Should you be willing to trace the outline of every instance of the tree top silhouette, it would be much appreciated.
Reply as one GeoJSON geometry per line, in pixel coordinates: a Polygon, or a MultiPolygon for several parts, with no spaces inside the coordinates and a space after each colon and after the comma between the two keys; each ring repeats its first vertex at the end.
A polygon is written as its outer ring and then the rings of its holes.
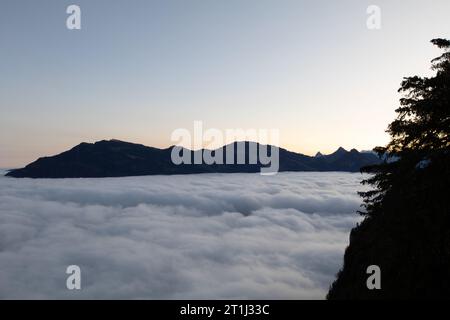
{"type": "Polygon", "coordinates": [[[375,173],[372,177],[363,181],[364,184],[372,185],[374,190],[359,193],[364,199],[366,211],[359,213],[370,216],[375,213],[386,200],[393,189],[405,187],[414,182],[414,178],[420,170],[425,170],[430,166],[448,163],[450,143],[449,139],[450,121],[450,41],[445,39],[435,39],[430,42],[444,51],[442,55],[432,60],[431,69],[437,72],[433,77],[422,77],[416,76],[404,78],[398,91],[403,94],[400,100],[400,107],[396,108],[397,117],[388,127],[387,132],[391,135],[391,140],[386,147],[378,147],[374,149],[380,157],[387,159],[381,164],[362,168],[362,172],[375,173]]]}

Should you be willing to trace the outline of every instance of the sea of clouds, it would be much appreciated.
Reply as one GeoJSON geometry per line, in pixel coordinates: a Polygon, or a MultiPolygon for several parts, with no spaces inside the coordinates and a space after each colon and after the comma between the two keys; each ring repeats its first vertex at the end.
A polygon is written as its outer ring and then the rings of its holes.
{"type": "Polygon", "coordinates": [[[274,176],[262,176],[258,174],[212,174],[95,179],[23,179],[7,178],[0,172],[0,292],[0,299],[43,299],[50,298],[73,299],[220,299],[323,299],[338,270],[342,266],[344,250],[348,243],[349,232],[361,218],[355,213],[362,202],[356,192],[363,189],[359,183],[363,177],[359,174],[343,173],[281,173],[274,176]],[[81,290],[70,291],[66,287],[66,267],[77,264],[81,269],[81,290]]]}

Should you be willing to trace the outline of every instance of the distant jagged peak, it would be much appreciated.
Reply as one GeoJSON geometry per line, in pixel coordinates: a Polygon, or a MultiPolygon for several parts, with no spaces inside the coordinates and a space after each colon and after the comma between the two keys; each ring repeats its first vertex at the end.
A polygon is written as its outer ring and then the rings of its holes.
{"type": "Polygon", "coordinates": [[[332,155],[336,155],[343,154],[347,153],[348,151],[342,147],[339,147],[336,151],[332,153],[332,155]]]}
{"type": "Polygon", "coordinates": [[[320,151],[316,153],[315,157],[317,158],[324,157],[324,156],[320,151]]]}

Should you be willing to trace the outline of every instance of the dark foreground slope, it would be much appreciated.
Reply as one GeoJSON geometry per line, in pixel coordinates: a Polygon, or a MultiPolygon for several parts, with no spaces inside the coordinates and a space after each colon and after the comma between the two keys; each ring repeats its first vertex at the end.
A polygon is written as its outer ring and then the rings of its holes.
{"type": "Polygon", "coordinates": [[[383,205],[373,211],[373,215],[368,217],[359,226],[352,230],[350,237],[350,244],[345,253],[344,265],[328,294],[328,299],[387,299],[450,298],[450,158],[447,156],[447,164],[443,161],[431,163],[428,167],[404,173],[403,182],[391,190],[384,198],[383,205]],[[368,277],[367,268],[372,265],[380,266],[381,273],[381,290],[369,290],[366,284],[368,277]]]}
{"type": "MultiPolygon", "coordinates": [[[[23,168],[10,171],[7,176],[16,177],[47,178],[109,177],[136,176],[142,175],[208,173],[253,172],[259,172],[262,166],[260,161],[256,164],[249,164],[248,157],[250,144],[256,144],[251,142],[245,142],[246,164],[209,165],[203,164],[186,165],[188,164],[174,165],[171,159],[172,147],[165,149],[160,149],[116,140],[104,141],[93,143],[82,143],[68,151],[55,156],[41,158],[23,168]]],[[[375,155],[370,153],[361,153],[355,150],[347,151],[341,148],[331,155],[318,157],[311,157],[279,148],[279,171],[342,171],[357,172],[361,167],[379,162],[379,158],[375,155]]],[[[194,151],[184,150],[190,154],[190,159],[194,158],[194,151]]],[[[234,143],[235,156],[237,153],[237,143],[234,143]]],[[[225,145],[222,149],[225,158],[225,145]]],[[[257,149],[261,146],[256,143],[257,149]]]]}

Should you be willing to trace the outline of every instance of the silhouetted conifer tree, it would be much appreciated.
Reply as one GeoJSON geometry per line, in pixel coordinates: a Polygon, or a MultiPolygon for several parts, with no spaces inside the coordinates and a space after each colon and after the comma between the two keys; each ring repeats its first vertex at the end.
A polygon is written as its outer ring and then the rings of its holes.
{"type": "Polygon", "coordinates": [[[363,171],[372,175],[362,183],[372,186],[372,190],[359,193],[363,197],[365,210],[360,212],[366,219],[352,231],[344,259],[344,267],[340,272],[328,295],[328,299],[406,298],[450,298],[450,143],[449,139],[450,121],[450,40],[437,39],[430,41],[445,52],[432,61],[432,68],[436,73],[431,77],[409,77],[404,79],[399,90],[404,95],[396,112],[398,117],[389,125],[387,132],[391,135],[391,140],[387,146],[374,148],[376,152],[385,159],[384,163],[364,168],[363,171]],[[369,265],[377,265],[381,267],[382,290],[368,290],[366,283],[368,276],[366,270],[369,265]]]}

